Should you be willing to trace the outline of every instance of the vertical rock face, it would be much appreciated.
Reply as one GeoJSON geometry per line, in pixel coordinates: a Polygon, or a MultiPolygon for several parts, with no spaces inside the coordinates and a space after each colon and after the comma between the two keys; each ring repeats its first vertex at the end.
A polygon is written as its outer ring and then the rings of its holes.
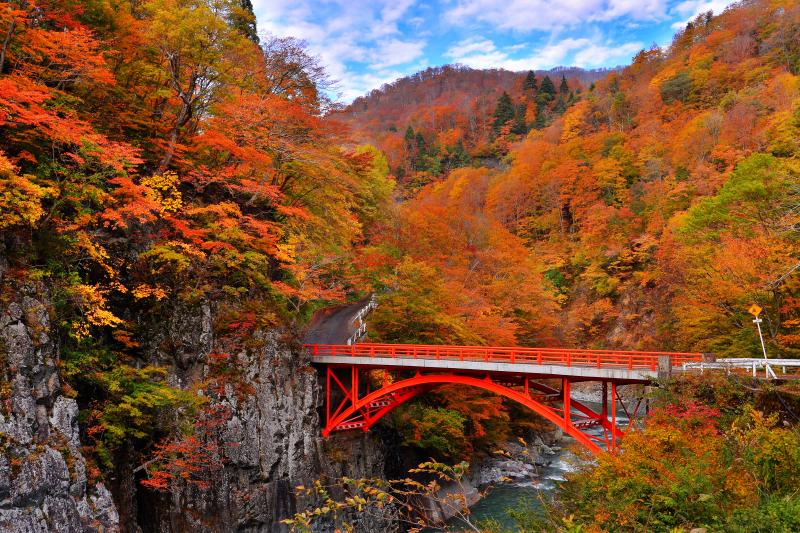
{"type": "Polygon", "coordinates": [[[14,285],[3,277],[5,270],[0,264],[0,283],[4,288],[0,305],[0,370],[2,374],[0,419],[0,532],[51,532],[118,531],[118,516],[109,491],[101,484],[89,485],[86,474],[86,462],[81,453],[77,421],[78,407],[75,400],[63,396],[57,370],[58,348],[50,335],[50,318],[42,288],[33,284],[14,285]]]}
{"type": "MultiPolygon", "coordinates": [[[[121,451],[116,471],[107,473],[114,495],[101,484],[88,483],[86,461],[81,452],[77,402],[63,395],[58,372],[59,349],[52,335],[47,299],[43,287],[35,284],[13,283],[5,277],[7,269],[0,252],[0,448],[0,531],[5,533],[160,532],[276,532],[288,529],[280,521],[299,510],[294,488],[324,477],[382,477],[385,456],[377,439],[365,434],[339,436],[322,441],[318,413],[322,399],[317,374],[302,351],[279,340],[276,334],[264,334],[248,343],[249,348],[237,355],[244,391],[230,386],[217,402],[232,414],[220,430],[224,470],[215,473],[208,490],[185,484],[164,495],[141,489],[128,453],[121,451]]],[[[148,351],[153,362],[169,368],[173,385],[188,388],[208,377],[208,356],[215,348],[210,305],[193,310],[180,309],[154,325],[148,351]]],[[[391,511],[353,518],[357,531],[394,531],[391,511]]],[[[334,532],[334,524],[319,524],[319,531],[334,532]]]]}
{"type": "MultiPolygon", "coordinates": [[[[280,521],[293,515],[303,503],[296,500],[294,487],[308,484],[322,477],[379,477],[383,476],[384,456],[379,440],[367,434],[343,435],[323,442],[318,414],[322,397],[318,374],[302,351],[283,342],[273,333],[263,333],[250,340],[251,347],[238,354],[237,368],[242,369],[241,381],[244,391],[228,386],[219,404],[232,414],[221,430],[221,450],[225,466],[214,478],[208,491],[188,486],[180,486],[158,501],[148,500],[145,492],[140,490],[139,509],[129,514],[139,516],[138,525],[145,532],[277,532],[288,530],[280,521]]],[[[157,359],[174,358],[174,382],[186,386],[207,375],[206,356],[214,351],[214,338],[210,331],[210,312],[206,307],[191,313],[181,312],[179,321],[167,321],[169,330],[155,336],[159,349],[157,359]],[[172,354],[163,353],[165,345],[172,354]]],[[[356,523],[356,531],[394,531],[391,512],[384,517],[372,515],[356,523]]],[[[334,531],[333,524],[321,524],[320,531],[334,531]]]]}

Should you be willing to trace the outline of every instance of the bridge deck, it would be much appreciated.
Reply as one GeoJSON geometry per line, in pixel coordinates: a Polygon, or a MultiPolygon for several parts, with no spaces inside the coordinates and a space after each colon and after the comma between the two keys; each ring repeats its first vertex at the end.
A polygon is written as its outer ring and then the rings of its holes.
{"type": "Polygon", "coordinates": [[[505,373],[535,377],[571,377],[579,379],[642,382],[656,378],[662,372],[673,368],[680,369],[684,363],[702,361],[702,355],[698,353],[615,351],[605,350],[483,347],[479,346],[455,346],[376,344],[363,343],[354,345],[331,345],[311,344],[306,346],[311,352],[313,362],[322,364],[390,368],[400,368],[434,370],[455,370],[479,373],[505,373]]]}

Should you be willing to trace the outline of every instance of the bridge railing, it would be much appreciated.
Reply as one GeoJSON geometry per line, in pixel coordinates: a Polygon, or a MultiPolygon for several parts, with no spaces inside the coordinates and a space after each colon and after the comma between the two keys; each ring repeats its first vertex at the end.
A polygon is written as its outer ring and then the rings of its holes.
{"type": "Polygon", "coordinates": [[[775,371],[776,367],[781,374],[787,374],[787,368],[796,373],[800,368],[800,360],[796,359],[774,359],[752,358],[725,358],[707,362],[687,362],[683,364],[683,370],[698,370],[702,373],[705,370],[724,370],[729,373],[736,370],[741,370],[752,371],[752,376],[757,378],[757,369],[763,369],[767,379],[777,379],[778,375],[775,371]]]}
{"type": "Polygon", "coordinates": [[[354,317],[351,322],[357,325],[356,331],[347,339],[347,345],[353,345],[366,335],[367,327],[365,316],[378,306],[376,295],[372,294],[366,305],[359,310],[354,317]]]}
{"type": "Polygon", "coordinates": [[[609,367],[619,368],[659,370],[659,359],[663,362],[666,355],[671,367],[681,367],[685,364],[702,361],[701,353],[598,350],[579,349],[539,348],[465,346],[394,344],[361,343],[350,345],[310,344],[305,346],[313,356],[344,356],[378,358],[398,358],[496,362],[519,364],[609,367]]]}

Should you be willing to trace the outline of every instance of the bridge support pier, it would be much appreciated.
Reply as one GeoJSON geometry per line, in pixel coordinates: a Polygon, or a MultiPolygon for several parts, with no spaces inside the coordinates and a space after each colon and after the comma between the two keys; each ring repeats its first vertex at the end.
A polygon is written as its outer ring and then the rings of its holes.
{"type": "Polygon", "coordinates": [[[564,427],[565,430],[572,426],[572,418],[571,395],[571,384],[569,378],[562,378],[562,396],[564,427]]]}
{"type": "Polygon", "coordinates": [[[616,447],[617,441],[617,417],[616,413],[617,397],[617,388],[616,383],[612,382],[611,387],[611,438],[610,442],[611,442],[612,451],[614,451],[616,447]]]}

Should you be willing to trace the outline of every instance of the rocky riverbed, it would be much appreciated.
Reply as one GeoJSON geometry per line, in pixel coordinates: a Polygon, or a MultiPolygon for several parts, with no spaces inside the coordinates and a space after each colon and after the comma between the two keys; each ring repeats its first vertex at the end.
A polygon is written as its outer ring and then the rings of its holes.
{"type": "Polygon", "coordinates": [[[521,441],[512,441],[505,443],[495,455],[485,460],[477,467],[476,478],[478,486],[484,488],[495,483],[511,482],[529,480],[537,476],[540,469],[551,464],[562,450],[560,443],[561,434],[559,430],[547,443],[540,437],[536,437],[531,444],[521,441]]]}

